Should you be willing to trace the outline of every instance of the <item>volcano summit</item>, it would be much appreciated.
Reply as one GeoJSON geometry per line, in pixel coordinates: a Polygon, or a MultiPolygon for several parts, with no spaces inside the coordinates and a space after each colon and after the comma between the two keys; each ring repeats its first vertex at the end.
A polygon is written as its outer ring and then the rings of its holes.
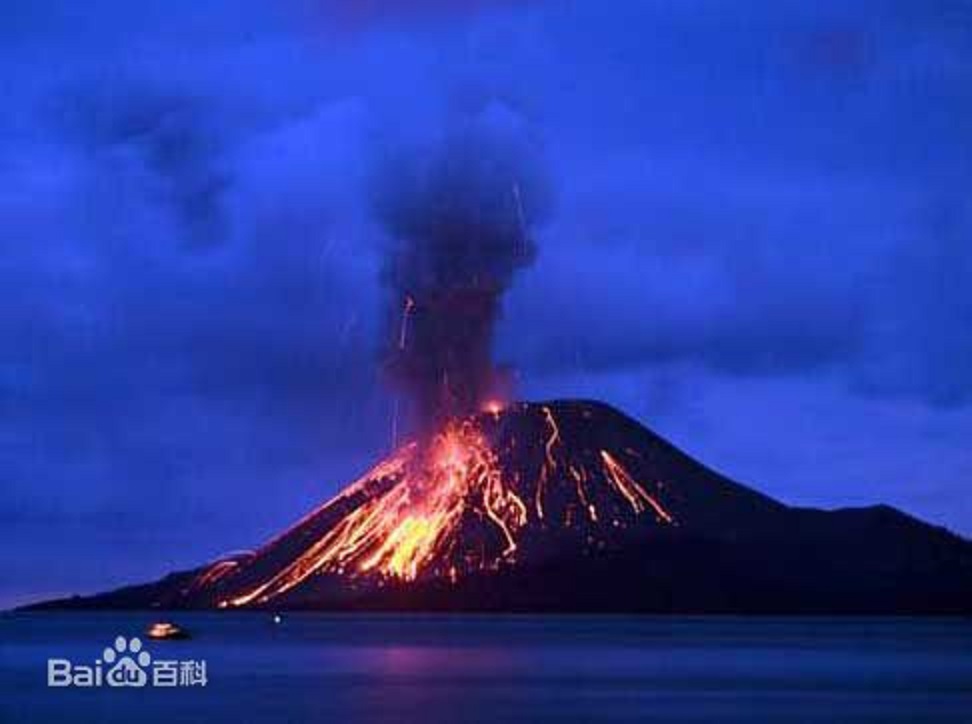
{"type": "Polygon", "coordinates": [[[451,420],[426,441],[405,444],[326,503],[257,550],[169,576],[157,582],[93,596],[38,604],[43,608],[264,608],[549,611],[856,613],[972,613],[972,543],[885,506],[827,511],[789,507],[710,471],[633,420],[604,404],[582,400],[514,404],[504,409],[451,420]]]}

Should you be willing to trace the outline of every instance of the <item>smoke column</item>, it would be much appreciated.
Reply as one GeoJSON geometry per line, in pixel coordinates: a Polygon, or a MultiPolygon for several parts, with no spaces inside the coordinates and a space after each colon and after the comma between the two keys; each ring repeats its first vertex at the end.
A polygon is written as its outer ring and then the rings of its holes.
{"type": "Polygon", "coordinates": [[[386,160],[379,175],[376,204],[379,217],[390,239],[383,274],[391,294],[386,351],[387,369],[392,383],[410,399],[412,420],[422,427],[436,425],[446,418],[476,412],[487,397],[510,385],[493,362],[491,355],[495,324],[501,312],[501,300],[518,270],[532,263],[536,250],[529,230],[547,208],[548,189],[538,151],[518,116],[494,105],[478,115],[454,122],[439,143],[386,160]]]}

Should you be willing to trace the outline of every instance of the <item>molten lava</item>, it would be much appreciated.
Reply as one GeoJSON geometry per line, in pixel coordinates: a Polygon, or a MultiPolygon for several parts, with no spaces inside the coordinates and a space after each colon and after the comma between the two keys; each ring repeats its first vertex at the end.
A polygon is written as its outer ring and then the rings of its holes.
{"type": "Polygon", "coordinates": [[[500,400],[494,399],[489,399],[482,404],[482,411],[490,414],[497,417],[502,411],[504,406],[500,400]]]}
{"type": "Polygon", "coordinates": [[[371,585],[404,584],[418,580],[439,579],[454,581],[469,574],[515,564],[522,547],[537,549],[551,532],[572,530],[585,545],[601,545],[613,530],[628,528],[644,517],[654,524],[673,525],[675,520],[650,481],[639,481],[627,470],[624,460],[633,457],[632,451],[591,448],[573,449],[566,445],[553,408],[520,404],[449,423],[426,443],[414,442],[404,445],[347,488],[255,554],[212,564],[197,577],[194,588],[216,587],[230,593],[218,602],[223,608],[267,604],[323,576],[371,585]],[[284,558],[273,553],[280,546],[295,549],[284,558]],[[242,591],[233,583],[249,581],[242,591]],[[281,559],[274,565],[260,562],[281,559]]]}

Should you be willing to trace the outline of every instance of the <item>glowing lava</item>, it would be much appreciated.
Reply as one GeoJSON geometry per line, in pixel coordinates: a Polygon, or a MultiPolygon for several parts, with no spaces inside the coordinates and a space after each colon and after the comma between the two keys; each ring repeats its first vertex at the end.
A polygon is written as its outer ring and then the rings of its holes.
{"type": "Polygon", "coordinates": [[[502,412],[504,405],[500,400],[490,399],[483,403],[482,408],[483,412],[485,412],[496,417],[502,412]]]}
{"type": "Polygon", "coordinates": [[[453,536],[466,514],[479,514],[491,522],[505,543],[499,557],[508,559],[516,550],[515,534],[527,521],[526,507],[514,491],[505,485],[494,453],[473,421],[467,420],[460,423],[450,423],[442,433],[436,435],[425,453],[414,444],[405,447],[348,490],[353,491],[373,480],[390,475],[401,479],[383,494],[373,496],[278,574],[255,589],[230,601],[235,606],[247,604],[255,599],[263,601],[287,591],[312,574],[325,571],[351,575],[372,573],[405,580],[414,580],[422,569],[431,567],[436,574],[455,575],[455,563],[448,554],[455,543],[453,536]]]}
{"type": "Polygon", "coordinates": [[[552,407],[519,404],[448,423],[425,444],[414,442],[402,447],[328,502],[248,558],[217,562],[199,574],[193,587],[212,584],[226,591],[220,606],[264,605],[306,584],[330,578],[363,585],[381,585],[438,579],[453,581],[472,573],[515,564],[524,545],[536,547],[553,530],[568,531],[583,543],[602,542],[616,531],[637,526],[642,517],[652,525],[673,525],[674,517],[662,503],[659,488],[636,479],[622,461],[629,453],[598,448],[575,448],[568,444],[552,407]],[[525,427],[511,430],[511,421],[525,427]],[[276,554],[286,546],[288,555],[276,554]]]}

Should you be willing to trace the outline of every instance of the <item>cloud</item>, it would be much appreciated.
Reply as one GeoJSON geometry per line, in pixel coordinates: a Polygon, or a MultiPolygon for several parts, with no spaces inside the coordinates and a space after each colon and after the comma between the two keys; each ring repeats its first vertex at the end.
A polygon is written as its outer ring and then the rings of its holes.
{"type": "Polygon", "coordinates": [[[868,316],[872,323],[861,358],[854,370],[858,390],[870,395],[902,395],[917,396],[944,407],[965,406],[972,400],[972,292],[966,282],[972,271],[972,199],[960,194],[947,194],[932,199],[917,212],[915,223],[909,227],[907,239],[875,274],[877,291],[869,298],[868,316]]]}
{"type": "MultiPolygon", "coordinates": [[[[133,184],[144,197],[169,211],[178,227],[171,234],[182,243],[198,247],[221,243],[227,234],[224,204],[229,178],[222,164],[219,132],[212,124],[212,115],[205,107],[205,102],[182,93],[146,88],[144,82],[129,87],[84,85],[60,96],[52,104],[51,112],[62,126],[64,135],[79,146],[102,183],[133,184]]],[[[105,192],[122,192],[109,187],[105,192]]]]}
{"type": "Polygon", "coordinates": [[[0,204],[0,217],[16,243],[8,246],[0,275],[4,298],[0,322],[10,343],[0,359],[3,404],[4,508],[26,516],[52,508],[69,517],[114,508],[130,511],[157,494],[156,513],[182,516],[186,496],[213,510],[237,486],[270,489],[286,470],[299,479],[287,489],[304,493],[329,470],[347,471],[346,460],[366,460],[380,445],[385,403],[378,394],[374,367],[375,267],[367,246],[353,230],[357,217],[348,199],[360,197],[351,190],[359,125],[354,104],[336,103],[249,137],[226,151],[221,173],[233,179],[222,201],[223,236],[217,244],[198,244],[181,205],[154,191],[156,176],[180,186],[183,166],[154,168],[143,156],[154,154],[156,139],[109,130],[66,136],[53,153],[40,145],[21,148],[0,204]]]}

